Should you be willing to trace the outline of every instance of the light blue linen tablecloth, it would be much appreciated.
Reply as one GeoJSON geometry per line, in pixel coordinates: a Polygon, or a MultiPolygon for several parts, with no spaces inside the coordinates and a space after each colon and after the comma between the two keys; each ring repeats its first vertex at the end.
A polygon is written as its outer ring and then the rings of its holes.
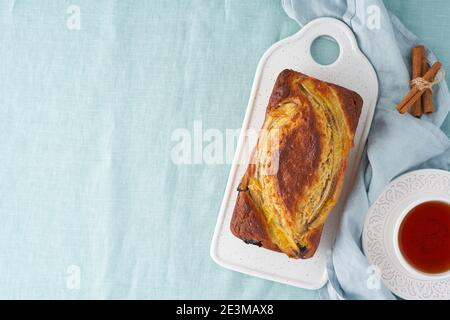
{"type": "MultiPolygon", "coordinates": [[[[214,264],[209,256],[209,247],[230,164],[206,165],[175,165],[171,160],[173,130],[185,128],[192,132],[195,121],[202,121],[203,129],[237,129],[241,125],[258,59],[271,44],[298,31],[298,25],[286,16],[278,0],[116,1],[3,0],[0,6],[0,298],[149,298],[296,299],[317,298],[319,293],[286,286],[228,271],[214,264]]],[[[436,6],[424,5],[419,1],[389,0],[388,4],[394,11],[409,17],[407,25],[422,36],[447,66],[450,62],[450,45],[445,35],[450,27],[448,1],[434,1],[436,6]]],[[[449,134],[449,121],[445,125],[449,134]]]]}

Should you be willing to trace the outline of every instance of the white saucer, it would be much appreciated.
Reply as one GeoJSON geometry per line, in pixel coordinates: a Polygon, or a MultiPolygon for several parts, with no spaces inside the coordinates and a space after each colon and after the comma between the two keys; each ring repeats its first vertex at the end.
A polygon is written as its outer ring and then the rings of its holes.
{"type": "Polygon", "coordinates": [[[370,209],[367,215],[363,232],[362,242],[364,251],[370,264],[379,268],[382,281],[388,289],[398,296],[405,299],[435,299],[450,300],[450,277],[435,279],[424,279],[406,268],[396,253],[395,243],[393,235],[399,219],[405,212],[420,203],[435,200],[450,202],[450,173],[446,171],[426,169],[412,172],[399,177],[390,183],[370,209]]]}

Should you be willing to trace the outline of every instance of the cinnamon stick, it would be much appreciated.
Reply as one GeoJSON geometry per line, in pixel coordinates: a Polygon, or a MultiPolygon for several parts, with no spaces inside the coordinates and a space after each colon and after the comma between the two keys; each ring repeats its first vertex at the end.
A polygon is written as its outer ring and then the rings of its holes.
{"type": "MultiPolygon", "coordinates": [[[[397,107],[397,110],[402,114],[403,114],[419,99],[420,99],[425,90],[419,90],[415,85],[409,92],[407,95],[401,102],[397,107]]],[[[439,62],[437,62],[433,64],[433,65],[425,74],[422,78],[426,81],[432,81],[443,65],[439,62]]]]}
{"type": "MultiPolygon", "coordinates": [[[[426,90],[423,95],[422,98],[422,104],[424,113],[429,114],[429,113],[433,113],[435,112],[435,108],[433,102],[433,98],[432,91],[430,90],[426,90]]],[[[425,73],[429,70],[429,66],[426,60],[424,58],[422,70],[425,73]]]]}
{"type": "MultiPolygon", "coordinates": [[[[425,47],[421,45],[412,49],[411,54],[412,72],[412,76],[411,80],[415,79],[422,76],[423,74],[422,70],[423,66],[423,62],[425,57],[425,47]]],[[[422,108],[422,99],[418,99],[413,105],[410,111],[411,114],[416,117],[421,117],[423,113],[422,108]]]]}

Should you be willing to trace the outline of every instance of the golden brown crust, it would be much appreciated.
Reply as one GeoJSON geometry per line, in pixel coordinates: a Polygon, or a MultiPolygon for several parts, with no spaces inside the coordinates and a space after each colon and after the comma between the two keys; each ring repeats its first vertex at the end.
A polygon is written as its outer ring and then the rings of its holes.
{"type": "Polygon", "coordinates": [[[346,119],[352,131],[355,132],[357,127],[363,103],[361,96],[355,92],[334,84],[321,81],[307,76],[299,72],[287,69],[284,69],[279,75],[276,80],[272,94],[269,100],[268,111],[278,105],[282,101],[292,97],[298,96],[302,94],[299,89],[295,84],[299,80],[306,78],[313,79],[316,83],[317,90],[323,91],[330,87],[335,89],[335,90],[338,95],[341,102],[341,106],[344,108],[346,119]]]}
{"type": "Polygon", "coordinates": [[[341,104],[342,108],[344,109],[344,113],[345,117],[353,135],[355,134],[358,124],[360,116],[362,110],[363,100],[360,95],[354,92],[339,86],[332,84],[328,84],[335,89],[338,94],[341,104]]]}
{"type": "Polygon", "coordinates": [[[231,230],[234,235],[242,240],[246,243],[264,247],[272,250],[279,251],[278,247],[271,241],[261,213],[258,208],[257,209],[246,191],[241,191],[238,196],[233,216],[231,222],[231,230]]]}
{"type": "Polygon", "coordinates": [[[239,192],[231,223],[232,234],[248,243],[259,245],[270,250],[281,251],[292,257],[305,259],[313,256],[319,244],[324,222],[338,199],[346,170],[348,154],[352,145],[363,102],[359,95],[347,89],[315,79],[291,70],[284,70],[277,78],[266,113],[266,117],[258,143],[253,153],[251,161],[239,187],[239,192]],[[267,169],[277,167],[276,172],[268,173],[267,169]],[[279,162],[274,164],[275,158],[279,162]]]}
{"type": "MultiPolygon", "coordinates": [[[[279,169],[276,176],[276,184],[278,192],[283,200],[285,205],[289,210],[289,212],[295,212],[295,207],[305,188],[310,184],[313,177],[310,173],[316,171],[319,164],[320,150],[321,149],[319,132],[317,131],[315,115],[311,112],[307,112],[310,116],[305,121],[303,125],[289,133],[283,142],[283,146],[280,147],[279,169]]],[[[306,107],[311,109],[311,106],[306,107]]]]}
{"type": "Polygon", "coordinates": [[[303,259],[307,259],[313,257],[319,245],[323,228],[323,224],[315,229],[309,232],[306,239],[305,240],[306,245],[302,246],[300,249],[300,253],[299,258],[303,259]]]}

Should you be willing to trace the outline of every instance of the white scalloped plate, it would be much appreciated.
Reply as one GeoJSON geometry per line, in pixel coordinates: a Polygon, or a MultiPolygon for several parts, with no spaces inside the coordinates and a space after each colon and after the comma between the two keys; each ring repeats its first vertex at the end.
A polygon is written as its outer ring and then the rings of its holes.
{"type": "Polygon", "coordinates": [[[319,18],[303,27],[298,33],[275,44],[265,53],[258,65],[246,114],[242,128],[242,132],[261,129],[266,109],[277,76],[283,69],[292,69],[328,82],[334,83],[355,91],[365,100],[355,136],[355,145],[349,157],[349,164],[340,201],[326,223],[319,247],[314,257],[307,260],[293,260],[282,254],[246,244],[232,235],[229,228],[231,218],[237,195],[237,188],[247,166],[248,160],[247,150],[252,150],[255,142],[248,141],[245,134],[241,134],[216,226],[211,246],[211,255],[214,261],[226,268],[270,280],[308,289],[318,289],[327,282],[326,265],[326,258],[333,242],[342,206],[349,192],[358,168],[372,120],[378,94],[378,81],[373,67],[359,49],[354,35],[346,24],[333,18],[319,18]],[[340,55],[332,65],[318,65],[309,52],[313,41],[320,36],[329,36],[335,39],[340,47],[340,55]]]}
{"type": "Polygon", "coordinates": [[[399,177],[389,184],[369,210],[366,219],[362,239],[364,251],[370,264],[379,268],[382,281],[388,289],[401,298],[405,299],[450,300],[450,278],[431,280],[424,280],[407,270],[397,255],[392,235],[396,224],[399,218],[405,211],[421,203],[434,200],[450,202],[450,173],[446,171],[427,169],[412,172],[399,177]]]}

